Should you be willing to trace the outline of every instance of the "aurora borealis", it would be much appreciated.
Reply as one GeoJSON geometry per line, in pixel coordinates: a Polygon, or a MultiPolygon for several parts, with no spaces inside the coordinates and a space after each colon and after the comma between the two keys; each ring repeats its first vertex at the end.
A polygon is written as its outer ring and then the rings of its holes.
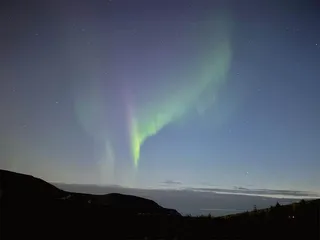
{"type": "Polygon", "coordinates": [[[48,1],[32,0],[27,2],[19,1],[1,1],[1,35],[0,96],[0,168],[32,174],[54,182],[107,185],[111,184],[134,188],[203,188],[207,187],[222,188],[232,192],[235,188],[268,189],[273,192],[310,191],[320,193],[319,183],[320,101],[320,33],[319,6],[316,1],[273,1],[229,0],[136,0],[48,1]]]}
{"type": "MultiPolygon", "coordinates": [[[[229,33],[228,19],[220,15],[220,16],[208,23],[213,25],[211,30],[216,36],[209,46],[208,53],[203,56],[200,62],[197,62],[196,69],[192,67],[192,72],[188,73],[188,69],[184,80],[186,83],[168,94],[164,94],[161,98],[154,101],[146,106],[136,114],[131,111],[129,115],[132,156],[136,167],[137,167],[140,155],[141,147],[145,140],[149,137],[153,136],[165,126],[182,117],[189,110],[196,106],[199,99],[204,93],[206,89],[210,88],[210,95],[213,100],[219,87],[224,81],[228,72],[231,59],[231,52],[232,52],[229,33]]],[[[210,106],[212,101],[201,103],[206,107],[210,106]]]]}

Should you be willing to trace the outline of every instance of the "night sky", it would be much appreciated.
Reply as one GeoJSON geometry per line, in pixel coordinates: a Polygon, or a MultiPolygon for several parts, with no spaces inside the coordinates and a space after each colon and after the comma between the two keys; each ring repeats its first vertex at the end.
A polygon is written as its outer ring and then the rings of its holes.
{"type": "Polygon", "coordinates": [[[0,11],[0,168],[31,174],[52,182],[112,185],[142,188],[185,187],[200,188],[296,190],[320,192],[320,22],[318,1],[269,1],[133,0],[85,1],[71,0],[31,1],[1,1],[0,11]]]}

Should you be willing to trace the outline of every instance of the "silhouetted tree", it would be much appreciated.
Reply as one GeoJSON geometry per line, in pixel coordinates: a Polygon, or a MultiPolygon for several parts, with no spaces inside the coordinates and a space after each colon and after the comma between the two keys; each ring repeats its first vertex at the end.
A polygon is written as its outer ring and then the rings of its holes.
{"type": "Polygon", "coordinates": [[[254,205],[253,210],[256,214],[257,211],[257,209],[256,205],[254,205]]]}
{"type": "Polygon", "coordinates": [[[306,203],[304,199],[303,198],[300,202],[301,205],[305,205],[306,203]]]}

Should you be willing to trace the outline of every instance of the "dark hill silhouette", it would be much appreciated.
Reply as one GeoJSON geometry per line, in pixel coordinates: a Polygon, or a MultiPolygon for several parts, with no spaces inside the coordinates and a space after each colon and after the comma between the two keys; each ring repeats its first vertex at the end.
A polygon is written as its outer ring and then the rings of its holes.
{"type": "Polygon", "coordinates": [[[210,216],[193,217],[189,216],[183,217],[174,210],[163,208],[154,201],[134,196],[124,195],[116,193],[103,195],[82,194],[63,191],[40,179],[31,176],[0,170],[0,239],[14,239],[19,238],[42,239],[46,238],[61,239],[75,239],[79,238],[98,239],[102,238],[111,239],[261,239],[320,239],[320,200],[300,201],[302,202],[282,206],[278,204],[267,209],[258,210],[253,206],[253,211],[224,217],[214,218],[210,216]]]}
{"type": "Polygon", "coordinates": [[[160,206],[155,202],[151,200],[142,198],[140,197],[128,195],[125,195],[117,193],[111,193],[104,196],[103,203],[107,205],[116,205],[132,207],[138,207],[143,208],[141,207],[152,208],[159,208],[160,206]]]}
{"type": "Polygon", "coordinates": [[[135,196],[113,193],[102,195],[96,195],[80,193],[76,193],[64,191],[38,178],[24,174],[17,173],[4,170],[0,170],[0,191],[2,198],[2,202],[7,202],[7,204],[24,204],[32,202],[32,204],[48,204],[48,202],[63,205],[87,205],[87,207],[104,207],[105,211],[114,212],[118,213],[123,212],[127,214],[147,214],[180,215],[178,212],[172,209],[167,209],[162,207],[155,202],[151,200],[135,196]]]}
{"type": "Polygon", "coordinates": [[[12,172],[4,170],[0,170],[0,193],[6,200],[7,196],[11,200],[18,200],[22,197],[25,202],[29,199],[35,200],[36,199],[45,199],[60,198],[64,196],[65,192],[50,184],[40,179],[24,174],[12,172]]]}

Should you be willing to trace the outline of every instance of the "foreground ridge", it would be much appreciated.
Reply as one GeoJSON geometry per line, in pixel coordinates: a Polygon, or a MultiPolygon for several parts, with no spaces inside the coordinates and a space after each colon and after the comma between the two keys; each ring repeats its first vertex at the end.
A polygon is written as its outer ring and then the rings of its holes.
{"type": "Polygon", "coordinates": [[[0,232],[2,240],[17,237],[43,238],[52,236],[57,238],[78,237],[125,239],[248,239],[266,238],[277,239],[281,236],[286,238],[297,237],[312,239],[319,239],[320,233],[320,226],[319,222],[320,214],[320,200],[313,200],[281,206],[279,204],[270,208],[216,218],[205,216],[200,217],[182,216],[175,210],[164,208],[151,200],[135,196],[116,193],[101,195],[83,194],[64,191],[38,178],[23,174],[0,170],[0,207],[1,213],[0,232]]]}

